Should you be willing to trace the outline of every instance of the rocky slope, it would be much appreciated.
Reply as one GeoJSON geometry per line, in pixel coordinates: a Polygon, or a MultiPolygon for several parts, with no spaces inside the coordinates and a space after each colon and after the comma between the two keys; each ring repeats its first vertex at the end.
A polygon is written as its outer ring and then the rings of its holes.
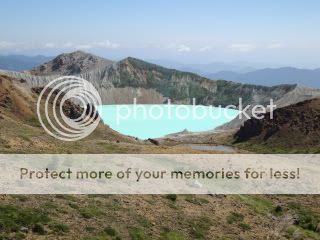
{"type": "MultiPolygon", "coordinates": [[[[252,104],[250,105],[261,104],[266,105],[272,98],[278,107],[282,107],[319,96],[320,96],[320,90],[309,89],[294,85],[282,85],[271,87],[243,84],[227,81],[219,80],[217,81],[208,79],[192,73],[179,71],[166,68],[137,59],[129,57],[119,62],[110,65],[106,64],[102,66],[86,64],[87,60],[82,59],[95,59],[98,57],[78,51],[73,53],[60,55],[46,65],[39,66],[37,71],[30,71],[33,74],[5,71],[3,73],[13,77],[25,79],[31,87],[40,87],[45,85],[50,81],[59,76],[71,73],[79,73],[78,76],[88,80],[96,87],[101,96],[103,104],[131,104],[136,97],[138,103],[152,104],[165,102],[169,99],[176,104],[191,104],[194,97],[197,104],[220,106],[233,105],[238,105],[239,98],[243,98],[243,105],[252,104]],[[52,67],[55,66],[53,71],[47,69],[48,65],[52,67]],[[73,68],[72,66],[86,66],[84,67],[77,67],[73,68]],[[40,68],[44,68],[43,72],[40,68]]],[[[238,129],[243,124],[244,120],[235,119],[224,126],[219,127],[220,130],[238,129]]],[[[109,63],[106,59],[99,62],[109,63]]]]}
{"type": "Polygon", "coordinates": [[[272,119],[270,113],[265,114],[263,120],[253,119],[247,120],[244,124],[234,136],[235,143],[247,143],[248,145],[262,147],[267,150],[269,147],[271,152],[274,149],[280,149],[292,151],[320,151],[320,98],[308,100],[292,105],[277,109],[273,112],[273,117],[272,119]]]}
{"type": "Polygon", "coordinates": [[[40,76],[43,75],[73,75],[78,74],[89,71],[93,69],[104,67],[113,63],[112,61],[80,51],[70,53],[62,54],[58,56],[52,60],[37,67],[29,71],[31,74],[40,76]]]}
{"type": "MultiPolygon", "coordinates": [[[[41,126],[37,118],[36,111],[36,105],[38,94],[38,89],[31,89],[23,79],[17,79],[2,75],[0,75],[0,149],[1,153],[10,152],[20,153],[35,152],[41,152],[52,153],[57,152],[61,153],[66,152],[70,149],[74,148],[83,151],[99,148],[103,146],[101,151],[105,151],[109,148],[120,148],[128,146],[138,149],[140,142],[132,138],[121,135],[103,124],[101,124],[91,136],[78,143],[83,147],[78,148],[77,144],[58,141],[47,134],[41,126]]],[[[72,119],[74,114],[77,117],[82,110],[77,106],[69,102],[63,106],[64,113],[72,119]]]]}
{"type": "MultiPolygon", "coordinates": [[[[24,79],[19,79],[0,74],[0,152],[3,153],[93,153],[180,153],[184,152],[193,153],[198,153],[204,151],[196,151],[180,147],[175,147],[157,146],[147,141],[142,141],[132,137],[120,134],[102,123],[99,125],[91,135],[80,141],[74,142],[66,142],[55,139],[46,133],[40,124],[36,112],[36,108],[39,92],[42,88],[31,88],[24,79]]],[[[62,107],[65,115],[72,119],[78,118],[82,110],[79,106],[68,101],[62,107]]],[[[49,100],[49,108],[53,107],[49,100]]]]}
{"type": "Polygon", "coordinates": [[[276,101],[296,87],[295,85],[283,85],[272,87],[267,87],[252,85],[247,85],[226,81],[214,81],[189,72],[183,72],[166,68],[137,59],[130,57],[114,64],[100,67],[92,66],[90,68],[84,67],[72,67],[74,66],[83,65],[83,61],[72,57],[73,56],[86,56],[85,59],[93,56],[80,52],[60,55],[48,64],[38,67],[37,70],[32,70],[30,74],[14,72],[5,72],[5,74],[19,78],[24,78],[32,87],[42,86],[59,75],[67,75],[76,73],[80,73],[79,76],[89,80],[98,89],[104,104],[117,103],[132,103],[133,98],[137,98],[139,103],[162,103],[169,99],[174,103],[178,103],[191,104],[194,97],[197,104],[221,106],[232,105],[238,105],[239,98],[242,97],[244,104],[266,104],[271,97],[276,101]],[[43,67],[43,71],[39,69],[43,67]]]}
{"type": "MultiPolygon", "coordinates": [[[[275,239],[319,239],[319,231],[318,224],[320,220],[319,196],[283,196],[207,195],[168,195],[39,195],[0,195],[0,239],[160,239],[275,239]]],[[[75,143],[62,142],[54,139],[46,134],[37,121],[35,111],[37,92],[33,90],[25,79],[19,79],[0,75],[0,153],[192,153],[186,149],[176,150],[171,147],[154,146],[116,133],[106,126],[100,125],[92,135],[75,143]]]]}

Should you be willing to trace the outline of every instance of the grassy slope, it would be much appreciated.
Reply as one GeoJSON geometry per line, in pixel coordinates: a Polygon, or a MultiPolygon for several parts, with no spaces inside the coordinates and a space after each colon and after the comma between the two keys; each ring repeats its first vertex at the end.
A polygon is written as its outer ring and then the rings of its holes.
{"type": "MultiPolygon", "coordinates": [[[[171,240],[190,239],[265,239],[269,237],[277,240],[280,236],[287,240],[297,235],[304,237],[308,236],[312,239],[320,239],[314,228],[319,219],[320,209],[318,196],[301,196],[297,197],[289,196],[218,196],[200,195],[196,196],[186,195],[137,195],[133,196],[123,195],[27,195],[1,195],[0,200],[0,239],[135,239],[167,239],[171,240]],[[295,224],[294,219],[298,217],[304,221],[295,224]]],[[[1,91],[0,98],[8,94],[12,100],[0,108],[0,153],[170,153],[186,153],[186,149],[167,147],[158,147],[122,136],[102,125],[89,137],[79,142],[73,143],[60,142],[48,136],[42,129],[34,116],[34,112],[31,100],[29,106],[24,104],[26,95],[22,92],[12,95],[13,91],[1,91]]],[[[2,85],[0,90],[16,88],[7,81],[7,85],[2,85]]]]}

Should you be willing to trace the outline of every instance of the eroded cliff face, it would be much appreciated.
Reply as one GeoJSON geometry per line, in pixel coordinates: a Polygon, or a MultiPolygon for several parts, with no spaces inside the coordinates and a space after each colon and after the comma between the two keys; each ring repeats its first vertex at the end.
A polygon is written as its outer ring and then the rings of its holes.
{"type": "MultiPolygon", "coordinates": [[[[194,97],[196,104],[220,106],[234,105],[238,106],[239,102],[239,98],[243,98],[243,104],[267,104],[271,98],[278,100],[285,94],[294,89],[296,85],[286,85],[271,87],[267,87],[251,85],[245,85],[228,81],[213,81],[195,74],[165,68],[136,59],[132,58],[128,58],[104,67],[97,68],[91,71],[85,72],[80,71],[77,75],[91,82],[96,88],[100,94],[104,104],[109,104],[132,103],[135,97],[138,103],[163,103],[170,99],[172,103],[181,104],[191,104],[194,97]]],[[[40,87],[45,85],[62,74],[37,76],[27,73],[11,72],[5,71],[4,73],[13,77],[25,79],[31,87],[40,87]]]]}

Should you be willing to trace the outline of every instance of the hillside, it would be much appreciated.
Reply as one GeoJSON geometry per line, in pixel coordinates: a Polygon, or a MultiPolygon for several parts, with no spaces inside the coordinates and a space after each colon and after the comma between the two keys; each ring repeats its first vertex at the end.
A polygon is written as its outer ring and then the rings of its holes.
{"type": "Polygon", "coordinates": [[[165,97],[171,99],[175,102],[192,103],[192,98],[196,98],[198,104],[219,106],[220,105],[224,106],[232,104],[238,105],[239,98],[242,97],[245,104],[254,103],[259,103],[264,104],[271,98],[278,99],[284,94],[294,89],[295,85],[283,85],[269,88],[255,85],[245,85],[228,81],[213,81],[195,74],[187,72],[183,72],[173,69],[169,69],[134,58],[128,58],[120,61],[120,81],[113,84],[117,87],[123,87],[127,86],[134,87],[141,87],[147,89],[154,89],[165,97]]]}
{"type": "MultiPolygon", "coordinates": [[[[307,238],[318,239],[317,226],[320,211],[318,203],[320,198],[316,196],[301,196],[297,197],[287,196],[203,195],[179,195],[172,194],[168,195],[64,195],[0,195],[0,222],[1,230],[0,237],[4,239],[142,239],[179,239],[183,240],[194,239],[218,239],[227,237],[231,239],[265,239],[269,237],[274,238],[291,239],[296,235],[307,238]]],[[[35,107],[38,91],[30,87],[26,80],[0,75],[0,153],[7,153],[182,153],[207,153],[203,151],[193,151],[189,149],[167,146],[157,146],[122,135],[101,124],[90,136],[75,143],[58,141],[44,132],[35,115],[35,107]]]]}
{"type": "Polygon", "coordinates": [[[259,84],[267,86],[272,86],[282,84],[296,84],[308,87],[316,88],[320,88],[320,69],[308,70],[310,69],[301,69],[290,67],[284,67],[282,68],[269,68],[243,73],[239,73],[231,71],[223,71],[212,74],[206,75],[212,79],[222,79],[235,81],[247,84],[259,84]]]}
{"type": "Polygon", "coordinates": [[[234,136],[234,142],[248,149],[272,153],[281,152],[307,152],[319,152],[320,148],[320,98],[308,100],[292,105],[276,109],[273,114],[273,119],[270,118],[270,113],[265,114],[265,116],[263,120],[253,119],[247,120],[244,124],[234,136]]]}
{"type": "Polygon", "coordinates": [[[80,51],[75,52],[62,54],[58,56],[52,60],[48,62],[36,67],[29,72],[35,75],[72,75],[79,74],[83,72],[89,71],[96,68],[104,67],[113,63],[112,61],[90,54],[80,51]]]}
{"type": "MultiPolygon", "coordinates": [[[[192,104],[192,99],[195,98],[197,104],[220,106],[233,105],[238,105],[239,98],[243,98],[243,105],[268,104],[271,97],[278,107],[287,106],[308,99],[320,96],[320,90],[310,89],[294,85],[281,85],[270,87],[256,85],[244,84],[229,81],[219,80],[211,80],[192,73],[179,71],[174,69],[169,69],[134,58],[130,57],[113,64],[95,68],[89,71],[82,72],[79,76],[91,82],[99,92],[104,104],[131,104],[136,97],[138,103],[151,104],[165,103],[169,98],[173,104],[192,104]]],[[[33,74],[6,71],[1,71],[5,74],[19,79],[21,78],[26,80],[29,86],[34,87],[43,86],[58,76],[45,74],[38,77],[33,74]]],[[[243,122],[236,119],[218,128],[223,130],[230,129],[238,129],[243,122]]],[[[68,61],[62,63],[55,71],[62,74],[70,65],[68,61]]],[[[69,54],[63,54],[70,60],[72,55],[81,55],[94,58],[92,55],[81,52],[76,52],[69,54]]],[[[72,60],[75,65],[83,64],[82,60],[72,60]]],[[[51,62],[59,61],[62,55],[60,55],[51,62]]]]}
{"type": "Polygon", "coordinates": [[[96,87],[100,94],[104,104],[117,103],[132,103],[133,98],[137,98],[139,103],[162,103],[170,99],[175,103],[192,104],[192,98],[196,98],[196,103],[206,105],[224,106],[232,104],[237,106],[241,96],[244,104],[264,104],[268,103],[270,98],[276,100],[280,99],[283,95],[293,90],[297,86],[293,85],[283,85],[271,87],[243,84],[227,81],[213,81],[195,74],[166,68],[137,59],[130,57],[111,65],[99,67],[93,66],[83,68],[73,67],[74,66],[83,66],[83,60],[75,59],[69,56],[76,55],[76,56],[85,54],[86,58],[94,58],[92,55],[80,52],[60,55],[46,65],[42,65],[31,71],[32,74],[13,72],[3,72],[6,74],[15,77],[25,79],[31,87],[43,86],[48,82],[56,77],[50,74],[66,75],[74,74],[75,69],[80,72],[79,76],[89,81],[96,87]],[[69,60],[60,60],[65,58],[69,60]]]}
{"type": "MultiPolygon", "coordinates": [[[[231,239],[265,239],[269,237],[273,239],[292,239],[297,235],[303,238],[319,239],[317,224],[320,220],[319,196],[304,196],[294,197],[286,195],[273,196],[219,195],[180,195],[171,194],[167,195],[0,195],[0,224],[1,228],[0,237],[4,239],[115,239],[159,239],[163,240],[220,239],[227,237],[231,239]]],[[[203,151],[191,151],[190,149],[156,146],[118,134],[106,126],[100,125],[92,135],[75,143],[61,142],[47,135],[38,123],[34,113],[35,101],[37,97],[37,92],[30,88],[24,80],[12,78],[0,75],[0,153],[128,153],[207,153],[203,151]]]]}
{"type": "MultiPolygon", "coordinates": [[[[39,122],[36,115],[36,103],[38,95],[38,90],[30,88],[24,80],[12,78],[4,75],[0,75],[0,152],[3,153],[67,153],[71,151],[74,153],[102,153],[131,152],[131,153],[144,151],[149,152],[160,152],[164,149],[160,147],[156,147],[149,143],[140,141],[130,137],[124,136],[118,133],[101,123],[95,131],[88,137],[78,142],[64,142],[57,140],[50,136],[44,131],[39,122]]],[[[78,107],[71,104],[71,106],[67,106],[65,114],[74,113],[78,107]]],[[[172,149],[179,152],[179,150],[172,149]]]]}

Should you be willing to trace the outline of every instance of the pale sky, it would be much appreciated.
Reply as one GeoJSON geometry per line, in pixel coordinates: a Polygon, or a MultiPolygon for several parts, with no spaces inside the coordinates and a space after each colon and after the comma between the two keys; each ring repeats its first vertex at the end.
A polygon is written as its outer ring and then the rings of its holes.
{"type": "Polygon", "coordinates": [[[320,51],[320,1],[316,0],[303,1],[299,0],[260,0],[229,0],[219,1],[205,0],[201,1],[171,0],[152,1],[148,0],[90,0],[57,0],[53,1],[33,0],[24,1],[12,0],[1,0],[0,27],[0,54],[53,55],[64,52],[70,52],[78,49],[94,53],[112,59],[118,59],[130,56],[147,59],[163,59],[185,63],[232,62],[236,61],[255,62],[263,62],[308,67],[320,67],[319,59],[320,51]]]}

